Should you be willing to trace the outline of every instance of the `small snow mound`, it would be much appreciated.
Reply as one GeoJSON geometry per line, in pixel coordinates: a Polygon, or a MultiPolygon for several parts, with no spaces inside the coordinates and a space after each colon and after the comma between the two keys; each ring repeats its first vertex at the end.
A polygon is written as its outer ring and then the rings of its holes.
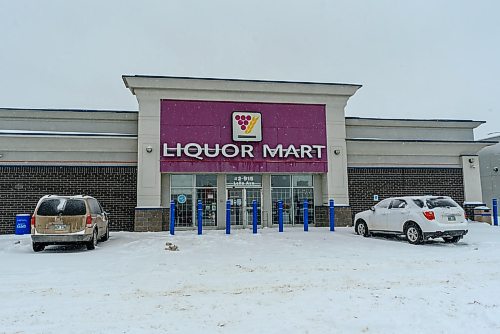
{"type": "Polygon", "coordinates": [[[178,246],[170,242],[166,242],[165,250],[173,251],[177,251],[179,250],[178,246]]]}

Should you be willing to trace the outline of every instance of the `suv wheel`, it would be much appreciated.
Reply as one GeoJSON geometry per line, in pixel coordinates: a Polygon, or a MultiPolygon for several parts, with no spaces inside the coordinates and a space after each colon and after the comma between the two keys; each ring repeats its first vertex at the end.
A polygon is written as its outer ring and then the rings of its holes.
{"type": "Polygon", "coordinates": [[[443,237],[444,242],[447,243],[456,243],[463,237],[459,236],[454,236],[452,237],[443,237]]]}
{"type": "Polygon", "coordinates": [[[39,252],[44,250],[45,246],[44,244],[34,242],[32,243],[33,249],[34,252],[39,252]]]}
{"type": "Polygon", "coordinates": [[[355,229],[357,234],[366,237],[370,236],[369,235],[369,233],[367,225],[365,221],[361,220],[356,223],[356,229],[355,229]]]}
{"type": "Polygon", "coordinates": [[[423,239],[423,235],[421,230],[419,226],[415,223],[409,223],[406,228],[405,233],[405,235],[407,239],[410,244],[418,244],[422,243],[423,239]]]}
{"type": "Polygon", "coordinates": [[[93,236],[91,240],[86,244],[87,248],[87,250],[94,250],[97,244],[98,240],[98,233],[97,229],[94,229],[93,232],[93,236]]]}

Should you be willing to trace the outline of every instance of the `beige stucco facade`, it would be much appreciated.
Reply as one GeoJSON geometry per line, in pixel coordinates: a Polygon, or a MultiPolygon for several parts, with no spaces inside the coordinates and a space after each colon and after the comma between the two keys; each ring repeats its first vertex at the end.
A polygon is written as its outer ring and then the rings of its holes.
{"type": "Polygon", "coordinates": [[[328,173],[321,179],[322,199],[323,204],[327,204],[329,198],[335,198],[341,203],[349,204],[347,173],[347,159],[345,123],[345,107],[349,99],[361,86],[358,85],[300,83],[249,81],[232,81],[228,80],[157,77],[124,76],[125,84],[137,98],[139,105],[138,130],[138,191],[137,198],[138,206],[161,206],[161,177],[159,161],[159,155],[149,155],[145,154],[148,145],[156,153],[160,148],[160,99],[249,102],[286,103],[299,103],[322,104],[326,105],[327,143],[328,155],[334,157],[328,161],[328,173]],[[334,150],[341,150],[339,155],[333,154],[334,150]]]}

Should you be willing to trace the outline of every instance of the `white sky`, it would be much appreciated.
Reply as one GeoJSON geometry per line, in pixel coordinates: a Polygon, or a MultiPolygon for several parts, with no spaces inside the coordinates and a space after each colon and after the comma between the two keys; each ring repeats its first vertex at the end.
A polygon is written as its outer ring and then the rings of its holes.
{"type": "Polygon", "coordinates": [[[121,74],[141,74],[275,80],[354,83],[364,85],[350,101],[347,108],[347,116],[395,118],[450,118],[484,120],[488,122],[476,131],[477,138],[484,138],[489,132],[500,131],[500,1],[428,0],[411,1],[389,0],[300,1],[282,0],[139,1],[107,0],[0,0],[0,107],[138,109],[135,97],[125,88],[121,78],[121,74]]]}

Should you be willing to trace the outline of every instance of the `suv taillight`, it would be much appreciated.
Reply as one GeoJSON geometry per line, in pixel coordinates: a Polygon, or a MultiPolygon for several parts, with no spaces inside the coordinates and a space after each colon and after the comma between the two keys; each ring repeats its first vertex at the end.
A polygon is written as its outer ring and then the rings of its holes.
{"type": "Polygon", "coordinates": [[[92,219],[91,215],[87,215],[86,220],[86,227],[90,227],[88,228],[92,227],[92,219]]]}
{"type": "Polygon", "coordinates": [[[36,221],[36,217],[34,213],[31,218],[31,227],[35,227],[36,221]]]}
{"type": "Polygon", "coordinates": [[[435,215],[433,211],[423,211],[423,215],[424,215],[426,219],[430,220],[434,220],[435,219],[435,215]]]}

